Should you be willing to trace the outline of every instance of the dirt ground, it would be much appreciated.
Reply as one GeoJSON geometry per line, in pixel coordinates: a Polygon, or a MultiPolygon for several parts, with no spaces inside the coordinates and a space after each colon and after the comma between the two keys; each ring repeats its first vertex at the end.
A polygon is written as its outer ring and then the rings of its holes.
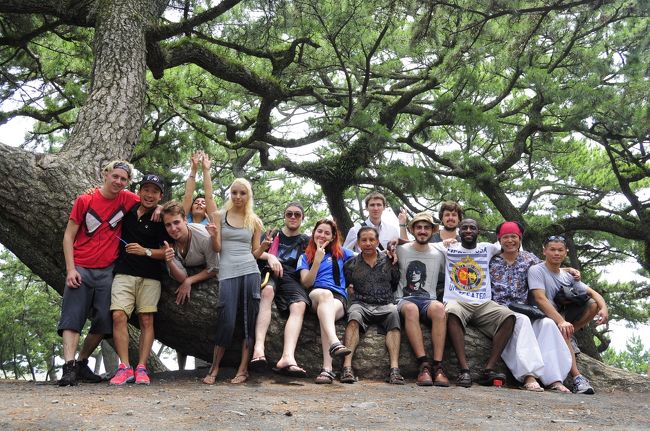
{"type": "Polygon", "coordinates": [[[448,429],[461,430],[646,430],[650,429],[650,400],[647,393],[611,392],[599,387],[596,395],[568,395],[552,393],[532,393],[517,389],[474,386],[470,389],[455,387],[448,388],[418,387],[411,380],[404,386],[393,386],[379,381],[362,381],[352,384],[315,385],[312,379],[291,379],[270,374],[252,378],[247,384],[238,386],[228,383],[233,370],[224,369],[215,386],[207,386],[199,382],[205,370],[165,373],[152,376],[152,385],[148,387],[130,385],[123,387],[110,387],[105,383],[60,388],[51,383],[0,381],[0,397],[3,411],[0,417],[0,430],[224,430],[228,429],[263,430],[340,430],[344,429],[373,430],[387,429],[396,430],[448,429]]]}

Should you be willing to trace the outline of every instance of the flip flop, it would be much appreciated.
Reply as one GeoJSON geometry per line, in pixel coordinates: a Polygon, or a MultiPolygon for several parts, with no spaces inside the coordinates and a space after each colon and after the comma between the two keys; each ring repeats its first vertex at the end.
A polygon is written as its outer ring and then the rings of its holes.
{"type": "Polygon", "coordinates": [[[520,389],[535,392],[544,392],[544,389],[536,382],[529,382],[531,383],[526,383],[521,386],[520,389]]]}
{"type": "Polygon", "coordinates": [[[303,378],[307,377],[307,372],[296,364],[292,364],[284,367],[277,368],[273,368],[273,372],[277,373],[277,374],[290,377],[303,378]]]}
{"type": "Polygon", "coordinates": [[[245,374],[239,374],[234,377],[230,382],[232,384],[243,384],[247,381],[249,376],[248,373],[243,373],[245,374]]]}
{"type": "Polygon", "coordinates": [[[266,358],[264,357],[266,356],[259,356],[261,357],[254,358],[250,361],[249,365],[249,369],[256,372],[264,371],[268,367],[268,363],[266,358]]]}

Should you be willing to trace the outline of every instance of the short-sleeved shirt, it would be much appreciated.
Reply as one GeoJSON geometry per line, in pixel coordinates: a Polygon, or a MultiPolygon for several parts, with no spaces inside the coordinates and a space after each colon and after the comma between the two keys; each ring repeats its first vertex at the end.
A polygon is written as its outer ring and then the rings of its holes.
{"type": "Polygon", "coordinates": [[[360,302],[368,304],[381,305],[392,303],[393,301],[394,292],[397,288],[400,275],[398,267],[392,263],[385,253],[379,252],[375,266],[371,267],[365,261],[362,254],[356,256],[345,263],[344,268],[345,279],[348,285],[353,284],[354,294],[353,302],[360,302]]]}
{"type": "MultiPolygon", "coordinates": [[[[354,252],[348,249],[342,248],[343,253],[343,257],[337,260],[340,274],[339,273],[340,283],[337,285],[333,276],[333,270],[332,257],[330,253],[326,253],[320,264],[313,286],[315,288],[322,288],[330,290],[339,294],[347,299],[346,282],[344,272],[344,265],[346,261],[354,257],[354,252]]],[[[311,266],[308,262],[306,254],[302,254],[299,260],[296,271],[309,270],[311,266]]]]}
{"type": "MultiPolygon", "coordinates": [[[[127,243],[137,243],[146,248],[158,248],[162,247],[164,241],[172,242],[162,222],[154,222],[151,218],[156,208],[146,211],[139,219],[137,214],[140,204],[136,204],[126,215],[123,222],[122,233],[122,240],[127,243]]],[[[114,272],[117,274],[124,274],[139,277],[161,280],[163,267],[161,260],[155,260],[147,256],[143,256],[127,253],[124,244],[120,244],[120,253],[116,263],[114,272]]]]}
{"type": "Polygon", "coordinates": [[[530,290],[545,289],[545,295],[557,310],[559,305],[553,301],[558,291],[565,286],[570,286],[575,288],[577,293],[586,293],[587,289],[587,285],[579,281],[574,280],[573,276],[567,272],[560,270],[559,273],[555,273],[548,269],[544,262],[531,266],[528,272],[528,285],[530,290]]]}
{"type": "Polygon", "coordinates": [[[408,243],[397,247],[397,253],[400,272],[400,278],[399,287],[394,294],[396,298],[415,296],[425,298],[436,299],[436,287],[439,275],[443,268],[445,259],[443,253],[435,248],[433,245],[427,244],[427,250],[423,252],[419,251],[414,248],[414,243],[408,243]]]}
{"type": "MultiPolygon", "coordinates": [[[[378,225],[374,225],[368,218],[365,222],[365,226],[374,227],[379,233],[379,242],[385,250],[389,241],[398,240],[400,235],[397,227],[386,222],[382,222],[378,225]]],[[[361,251],[357,244],[357,235],[363,224],[355,224],[349,231],[344,242],[343,247],[354,251],[358,253],[361,251]]]]}
{"type": "Polygon", "coordinates": [[[278,238],[279,244],[278,243],[277,253],[274,253],[283,266],[283,272],[295,273],[299,257],[300,257],[309,241],[309,237],[305,234],[301,234],[293,236],[287,236],[281,230],[278,234],[278,238]]]}
{"type": "Polygon", "coordinates": [[[89,268],[103,268],[113,264],[118,256],[122,225],[122,220],[126,214],[140,199],[137,195],[127,190],[121,190],[114,199],[105,198],[101,193],[100,189],[95,189],[91,193],[78,196],[75,201],[69,218],[79,226],[73,245],[74,265],[89,268]]]}
{"type": "Polygon", "coordinates": [[[531,266],[540,262],[540,259],[532,253],[525,251],[520,251],[517,256],[514,262],[510,264],[500,255],[494,256],[490,263],[490,275],[492,287],[492,300],[498,303],[506,306],[512,303],[528,303],[528,271],[531,266]]]}
{"type": "Polygon", "coordinates": [[[212,247],[212,241],[210,236],[204,225],[189,222],[188,227],[191,233],[191,238],[189,248],[184,259],[180,254],[176,253],[174,259],[176,266],[182,269],[184,267],[194,267],[205,266],[209,272],[217,272],[219,267],[219,257],[212,247]]]}
{"type": "MultiPolygon", "coordinates": [[[[444,302],[453,300],[477,304],[491,300],[491,283],[489,269],[489,263],[493,256],[500,253],[500,246],[491,243],[479,242],[474,249],[468,249],[457,243],[450,246],[445,250],[446,259],[445,268],[446,274],[445,281],[444,302]]],[[[433,246],[446,249],[439,243],[433,246]]]]}

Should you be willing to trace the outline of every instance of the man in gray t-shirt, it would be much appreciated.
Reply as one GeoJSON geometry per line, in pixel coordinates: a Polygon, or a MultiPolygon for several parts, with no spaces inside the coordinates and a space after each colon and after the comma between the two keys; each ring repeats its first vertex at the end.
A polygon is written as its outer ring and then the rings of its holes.
{"type": "Polygon", "coordinates": [[[587,379],[579,373],[575,360],[575,349],[571,341],[574,332],[583,328],[596,316],[598,325],[607,323],[608,317],[607,305],[601,295],[583,283],[574,281],[572,276],[560,268],[567,255],[567,248],[565,239],[561,236],[551,236],[544,243],[543,253],[545,257],[545,261],[530,268],[528,272],[528,285],[533,300],[546,315],[556,323],[566,342],[572,354],[572,367],[570,372],[573,378],[573,393],[593,394],[594,390],[587,379]],[[574,287],[575,293],[586,293],[589,299],[584,305],[556,304],[556,294],[565,287],[574,287]]]}

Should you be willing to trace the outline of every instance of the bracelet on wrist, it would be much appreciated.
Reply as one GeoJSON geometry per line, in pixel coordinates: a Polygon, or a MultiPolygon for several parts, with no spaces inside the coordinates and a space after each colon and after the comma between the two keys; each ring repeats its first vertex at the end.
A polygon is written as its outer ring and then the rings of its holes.
{"type": "Polygon", "coordinates": [[[399,224],[399,227],[407,227],[407,224],[399,224]]]}

